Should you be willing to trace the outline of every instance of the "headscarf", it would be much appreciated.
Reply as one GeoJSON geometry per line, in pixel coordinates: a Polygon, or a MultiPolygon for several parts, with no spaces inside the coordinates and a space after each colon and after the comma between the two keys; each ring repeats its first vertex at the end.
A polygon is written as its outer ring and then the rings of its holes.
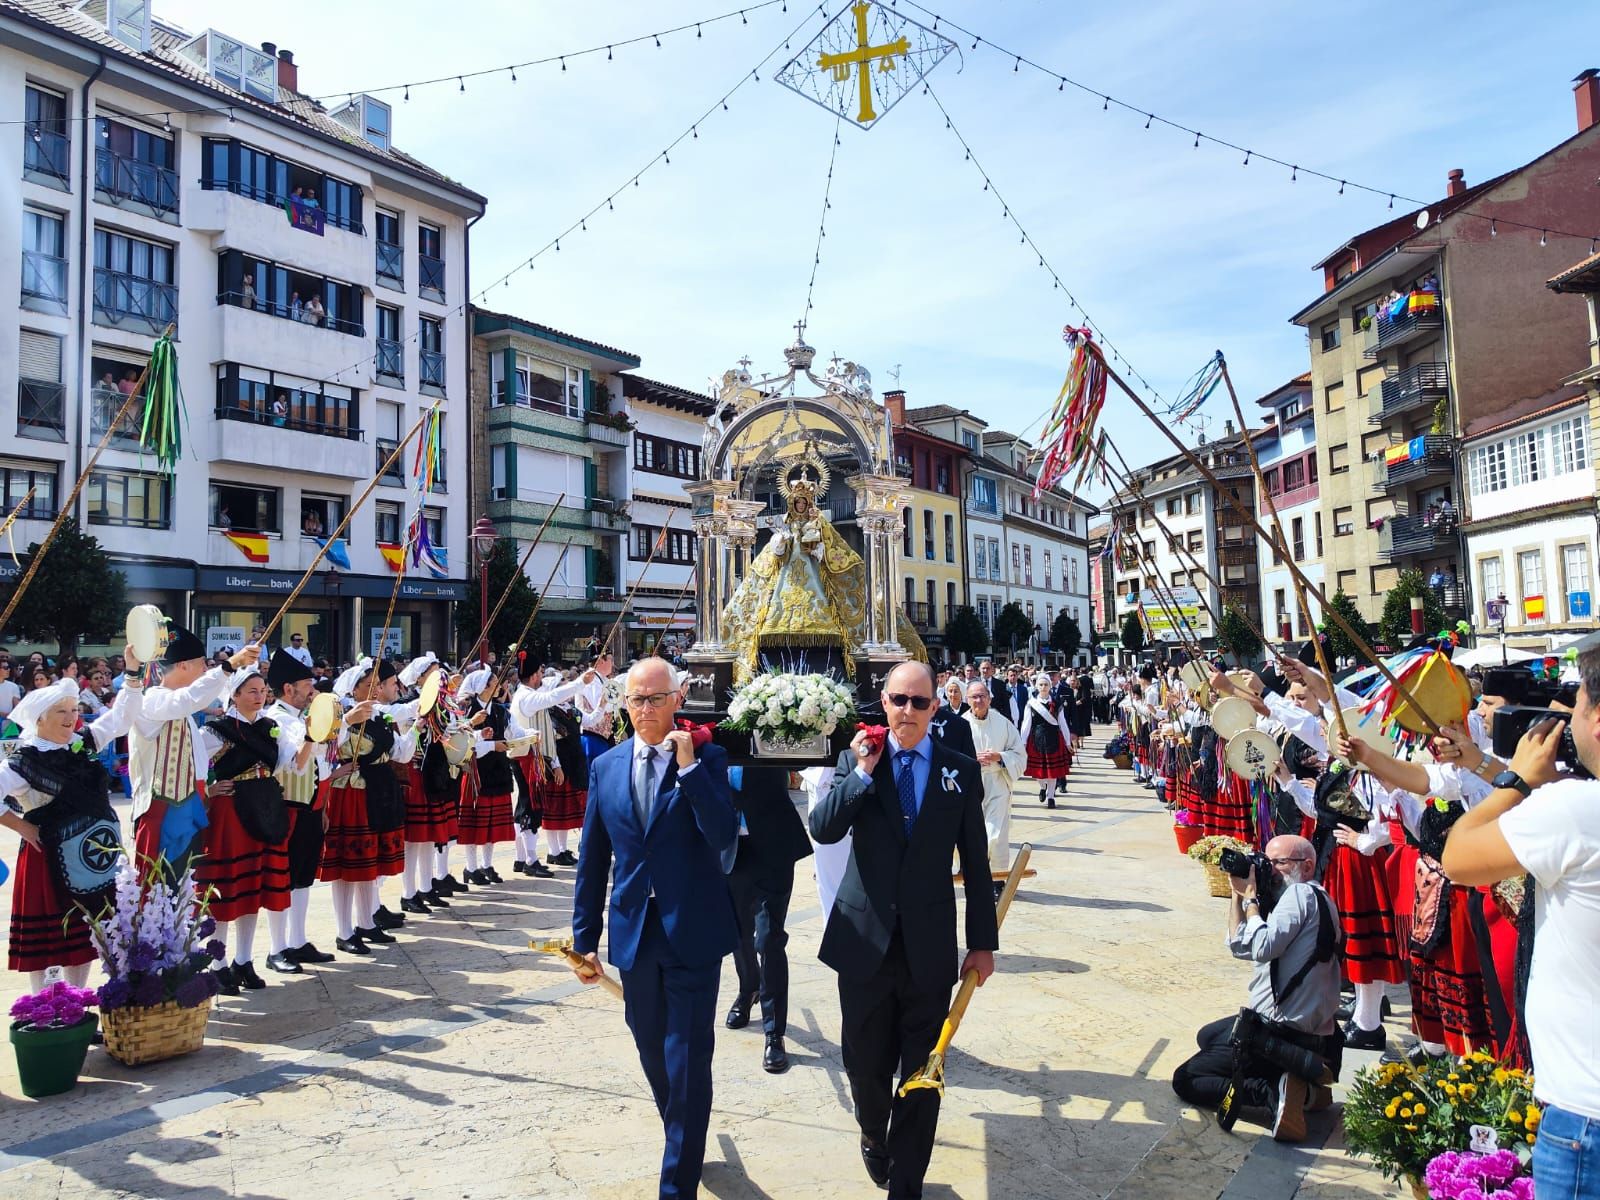
{"type": "Polygon", "coordinates": [[[439,661],[433,651],[429,651],[422,656],[411,660],[400,672],[399,676],[401,684],[407,688],[413,688],[431,667],[439,665],[439,661]]]}
{"type": "Polygon", "coordinates": [[[333,693],[341,699],[349,699],[354,689],[361,679],[373,669],[373,659],[363,656],[357,663],[339,675],[333,686],[333,693]]]}
{"type": "Polygon", "coordinates": [[[79,689],[76,682],[68,677],[55,683],[28,693],[15,704],[8,718],[18,726],[24,736],[36,736],[38,723],[49,709],[62,702],[70,700],[76,705],[79,695],[79,689]]]}

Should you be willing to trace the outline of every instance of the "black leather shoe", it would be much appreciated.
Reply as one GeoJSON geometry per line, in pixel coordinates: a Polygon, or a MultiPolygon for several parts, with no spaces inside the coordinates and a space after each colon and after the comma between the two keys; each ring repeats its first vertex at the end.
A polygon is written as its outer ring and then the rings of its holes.
{"type": "Polygon", "coordinates": [[[390,944],[396,941],[393,935],[382,929],[375,926],[370,928],[357,927],[356,932],[357,937],[364,942],[371,944],[390,944]]]}
{"type": "Polygon", "coordinates": [[[445,890],[436,882],[433,888],[426,892],[419,892],[416,897],[429,907],[437,909],[446,909],[452,906],[445,897],[445,890]]]}
{"type": "Polygon", "coordinates": [[[359,956],[370,956],[372,952],[359,934],[348,939],[342,938],[336,938],[336,948],[342,952],[359,956]]]}
{"type": "Polygon", "coordinates": [[[213,973],[219,986],[220,994],[237,997],[240,993],[240,985],[236,980],[232,969],[226,965],[213,968],[213,973]]]}
{"type": "Polygon", "coordinates": [[[727,1014],[725,1022],[726,1027],[730,1029],[738,1029],[746,1027],[750,1021],[751,1010],[756,998],[740,996],[734,1001],[727,1014]]]}
{"type": "Polygon", "coordinates": [[[1052,796],[1047,799],[1047,808],[1052,810],[1057,808],[1055,797],[1052,796]]]}
{"type": "Polygon", "coordinates": [[[876,1187],[887,1190],[890,1168],[890,1157],[886,1147],[871,1141],[864,1136],[860,1140],[861,1155],[869,1177],[876,1187]]]}
{"type": "Polygon", "coordinates": [[[480,875],[484,877],[489,883],[497,885],[504,883],[504,880],[495,869],[491,866],[480,871],[480,875]]]}
{"type": "Polygon", "coordinates": [[[415,915],[426,915],[429,911],[426,905],[416,896],[401,899],[400,906],[402,912],[415,915]]]}
{"type": "Polygon", "coordinates": [[[303,969],[299,962],[290,956],[291,952],[286,951],[270,955],[266,961],[267,968],[280,973],[293,974],[303,973],[303,969]]]}
{"type": "Polygon", "coordinates": [[[576,866],[578,861],[576,856],[569,850],[563,850],[548,860],[558,865],[565,866],[576,866]]]}
{"type": "Polygon", "coordinates": [[[301,964],[312,964],[327,963],[335,961],[335,955],[321,951],[313,944],[309,942],[298,948],[285,951],[286,955],[292,956],[294,961],[301,964]]]}
{"type": "Polygon", "coordinates": [[[400,928],[404,923],[404,917],[389,910],[384,906],[380,906],[374,913],[373,922],[378,928],[386,930],[400,928]]]}
{"type": "Polygon", "coordinates": [[[541,878],[555,878],[555,873],[550,868],[543,863],[536,860],[529,864],[526,872],[530,877],[541,878]]]}
{"type": "Polygon", "coordinates": [[[1383,1050],[1387,1043],[1386,1034],[1382,1027],[1369,1031],[1361,1030],[1352,1022],[1344,1028],[1344,1043],[1347,1048],[1366,1050],[1383,1050]]]}
{"type": "Polygon", "coordinates": [[[513,864],[513,871],[517,874],[528,874],[527,862],[521,860],[515,860],[513,864]]]}
{"type": "Polygon", "coordinates": [[[786,1072],[791,1065],[785,1049],[783,1036],[769,1033],[766,1038],[766,1042],[763,1060],[763,1068],[767,1073],[778,1074],[786,1072]]]}
{"type": "Polygon", "coordinates": [[[463,879],[464,883],[480,887],[487,886],[488,882],[480,870],[468,870],[463,872],[463,879]]]}
{"type": "Polygon", "coordinates": [[[234,962],[232,966],[233,977],[239,986],[248,990],[261,990],[267,986],[265,982],[256,971],[253,962],[241,963],[234,962]]]}
{"type": "Polygon", "coordinates": [[[468,887],[452,874],[447,874],[446,876],[435,881],[436,888],[445,890],[446,894],[463,893],[468,891],[468,887]]]}

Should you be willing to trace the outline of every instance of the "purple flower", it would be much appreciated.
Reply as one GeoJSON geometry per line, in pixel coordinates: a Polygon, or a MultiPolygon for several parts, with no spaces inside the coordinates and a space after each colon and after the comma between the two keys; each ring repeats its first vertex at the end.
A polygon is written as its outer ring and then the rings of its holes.
{"type": "Polygon", "coordinates": [[[156,974],[142,978],[133,990],[133,1001],[136,1005],[148,1007],[160,1004],[167,998],[165,980],[156,974]]]}
{"type": "Polygon", "coordinates": [[[129,959],[130,970],[134,972],[143,972],[151,970],[156,964],[157,952],[155,948],[146,943],[141,941],[135,947],[129,959]]]}
{"type": "Polygon", "coordinates": [[[208,938],[215,932],[217,923],[212,917],[208,916],[201,920],[195,930],[196,937],[201,938],[208,938]]]}
{"type": "Polygon", "coordinates": [[[120,1008],[128,1004],[132,995],[132,988],[126,979],[118,978],[106,981],[99,990],[99,1006],[104,1010],[112,1010],[120,1008]]]}
{"type": "Polygon", "coordinates": [[[206,943],[205,950],[210,959],[216,962],[220,962],[224,959],[226,952],[225,944],[219,940],[214,939],[206,943]]]}
{"type": "Polygon", "coordinates": [[[216,983],[208,972],[202,972],[186,980],[177,987],[174,998],[180,1007],[187,1008],[197,1007],[213,994],[216,983]]]}

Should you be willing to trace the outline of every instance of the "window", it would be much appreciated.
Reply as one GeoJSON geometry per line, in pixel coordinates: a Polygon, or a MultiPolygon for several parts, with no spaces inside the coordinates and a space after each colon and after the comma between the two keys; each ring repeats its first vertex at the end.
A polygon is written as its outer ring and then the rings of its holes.
{"type": "Polygon", "coordinates": [[[1330,474],[1339,474],[1348,472],[1350,466],[1349,443],[1330,445],[1329,453],[1330,459],[1330,474]]]}
{"type": "Polygon", "coordinates": [[[400,309],[379,303],[376,307],[376,371],[379,377],[398,385],[403,385],[405,378],[403,348],[400,338],[400,309]]]}
{"type": "Polygon", "coordinates": [[[700,448],[669,439],[636,433],[633,439],[634,467],[641,471],[695,480],[700,474],[700,448]]]}
{"type": "Polygon", "coordinates": [[[401,540],[402,505],[391,501],[377,501],[375,508],[375,542],[381,545],[399,545],[401,540]]]}
{"type": "Polygon", "coordinates": [[[1369,325],[1376,322],[1380,302],[1374,300],[1358,304],[1353,307],[1351,315],[1353,329],[1361,330],[1363,319],[1370,318],[1369,325]]]}
{"type": "Polygon", "coordinates": [[[95,255],[94,310],[96,322],[115,326],[137,326],[157,336],[178,318],[178,293],[174,281],[174,252],[171,246],[97,228],[94,234],[95,255]]]}
{"type": "Polygon", "coordinates": [[[17,427],[18,436],[65,442],[65,417],[64,388],[61,377],[63,360],[62,339],[55,335],[23,329],[19,337],[17,427]]]}
{"type": "Polygon", "coordinates": [[[1304,522],[1303,517],[1292,517],[1291,528],[1291,538],[1292,550],[1296,563],[1306,561],[1304,530],[1304,522]]]}
{"type": "Polygon", "coordinates": [[[1313,514],[1314,520],[1314,526],[1316,557],[1321,560],[1324,552],[1323,547],[1323,527],[1321,513],[1322,512],[1318,511],[1313,514]]]}
{"type": "Polygon", "coordinates": [[[1549,430],[1552,474],[1561,475],[1587,469],[1587,417],[1579,416],[1553,424],[1549,430]]]}
{"type": "Polygon", "coordinates": [[[1502,441],[1473,448],[1468,457],[1469,477],[1469,487],[1474,495],[1483,495],[1504,489],[1508,486],[1507,445],[1502,441]]]}
{"type": "Polygon", "coordinates": [[[936,559],[934,524],[934,515],[931,509],[923,509],[923,515],[924,554],[925,560],[932,561],[936,559]]]}
{"type": "Polygon", "coordinates": [[[22,306],[30,310],[65,314],[67,305],[67,264],[65,256],[65,220],[57,214],[33,208],[23,210],[21,285],[22,306]]]}
{"type": "Polygon", "coordinates": [[[1003,581],[1003,566],[1000,549],[1000,543],[998,539],[992,537],[989,542],[990,581],[1003,581]]]}
{"type": "Polygon", "coordinates": [[[1045,549],[1042,553],[1042,559],[1044,587],[1047,591],[1054,591],[1053,575],[1052,552],[1045,549]]]}
{"type": "Polygon", "coordinates": [[[1353,508],[1348,506],[1334,508],[1334,536],[1339,537],[1353,535],[1353,508]]]}
{"type": "Polygon", "coordinates": [[[369,96],[362,96],[364,138],[372,145],[381,150],[388,150],[390,146],[391,111],[388,105],[369,96]]]}
{"type": "Polygon", "coordinates": [[[1343,410],[1345,406],[1343,381],[1326,386],[1324,390],[1325,410],[1330,413],[1343,410]]]}
{"type": "Polygon", "coordinates": [[[425,506],[422,510],[423,525],[429,542],[436,552],[436,556],[441,563],[447,561],[447,543],[445,535],[445,511],[437,507],[425,506]]]}
{"type": "Polygon", "coordinates": [[[1320,333],[1321,348],[1323,352],[1329,352],[1338,348],[1341,342],[1339,321],[1334,321],[1322,326],[1320,333]]]}
{"type": "Polygon", "coordinates": [[[1177,516],[1180,510],[1180,498],[1176,497],[1170,497],[1166,503],[1166,516],[1177,516]]]}
{"type": "Polygon", "coordinates": [[[210,30],[204,37],[207,56],[207,69],[214,78],[236,91],[243,92],[271,105],[277,102],[277,60],[271,55],[210,30]]]}
{"type": "MultiPolygon", "coordinates": [[[[909,508],[902,510],[902,556],[909,559],[912,555],[912,526],[909,508]]],[[[637,459],[637,447],[636,449],[636,461],[637,459]]]]}
{"type": "Polygon", "coordinates": [[[1013,584],[1021,584],[1021,546],[1015,543],[1011,546],[1012,556],[1012,580],[1013,584]]]}
{"type": "Polygon", "coordinates": [[[1357,391],[1358,397],[1364,397],[1375,387],[1381,385],[1385,377],[1386,369],[1382,364],[1357,369],[1357,391]]]}
{"type": "Polygon", "coordinates": [[[1280,588],[1274,590],[1274,610],[1276,623],[1281,627],[1288,615],[1285,589],[1280,588]]]}
{"type": "Polygon", "coordinates": [[[954,563],[956,559],[955,520],[952,515],[946,514],[943,519],[944,541],[944,558],[947,563],[954,563]]]}
{"type": "Polygon", "coordinates": [[[948,495],[952,494],[951,483],[951,467],[948,459],[941,458],[937,464],[935,472],[935,489],[938,493],[948,495]]]}
{"type": "Polygon", "coordinates": [[[57,514],[57,490],[58,468],[56,464],[18,459],[0,459],[0,500],[8,514],[20,510],[21,519],[54,518],[57,514]],[[31,489],[32,495],[25,508],[20,508],[31,489]]]}
{"type": "Polygon", "coordinates": [[[218,257],[218,303],[252,310],[282,319],[365,338],[363,291],[360,287],[233,251],[225,251],[218,257]]]}
{"type": "Polygon", "coordinates": [[[998,514],[997,494],[997,485],[995,479],[974,475],[971,479],[971,503],[975,509],[992,514],[998,514]]]}
{"type": "Polygon", "coordinates": [[[427,316],[420,316],[418,345],[419,381],[423,391],[442,396],[446,387],[445,358],[443,347],[443,321],[427,316]]]}
{"type": "MultiPolygon", "coordinates": [[[[1485,602],[1503,597],[1505,593],[1504,577],[1502,560],[1498,555],[1480,560],[1481,595],[1485,602]]],[[[1487,609],[1485,609],[1485,621],[1487,622],[1487,609]]]]}
{"type": "Polygon", "coordinates": [[[1344,570],[1337,573],[1337,591],[1342,592],[1347,596],[1353,597],[1356,586],[1356,580],[1357,572],[1353,570],[1344,570]]]}
{"type": "Polygon", "coordinates": [[[1201,494],[1198,492],[1190,492],[1184,497],[1185,511],[1185,515],[1197,515],[1201,510],[1201,494]]]}
{"type": "Polygon", "coordinates": [[[418,225],[418,247],[419,287],[422,295],[441,301],[445,299],[445,279],[442,255],[442,232],[439,227],[423,222],[418,225]]]}
{"type": "Polygon", "coordinates": [[[66,96],[30,85],[25,88],[25,107],[23,133],[24,159],[24,178],[67,189],[70,176],[70,146],[67,115],[68,106],[66,96]]]}
{"type": "Polygon", "coordinates": [[[961,432],[961,440],[963,445],[970,451],[977,452],[980,447],[980,438],[978,433],[970,430],[963,429],[961,432]]]}
{"type": "Polygon", "coordinates": [[[953,582],[947,582],[946,589],[946,598],[945,619],[946,625],[954,617],[957,609],[957,585],[953,582]]]}
{"type": "Polygon", "coordinates": [[[91,437],[98,439],[112,426],[130,396],[134,398],[121,422],[117,424],[114,439],[136,442],[144,413],[143,394],[136,392],[146,365],[145,357],[108,347],[95,346],[91,363],[91,437]]]}
{"type": "Polygon", "coordinates": [[[300,529],[303,536],[323,538],[330,537],[344,519],[347,503],[346,498],[302,492],[301,499],[300,529]]]}
{"type": "Polygon", "coordinates": [[[172,136],[120,121],[102,117],[95,120],[98,139],[96,143],[95,188],[99,197],[114,205],[134,204],[142,206],[158,216],[178,213],[178,179],[175,170],[174,142],[172,136]]]}
{"type": "Polygon", "coordinates": [[[217,417],[357,440],[361,435],[357,392],[349,388],[234,363],[222,363],[217,368],[217,417]]]}
{"type": "Polygon", "coordinates": [[[170,501],[169,478],[164,475],[127,472],[106,471],[91,474],[85,492],[88,520],[91,525],[128,526],[165,529],[170,527],[170,501]]]}
{"type": "Polygon", "coordinates": [[[1079,564],[1077,558],[1068,560],[1070,569],[1070,581],[1068,589],[1071,593],[1079,591],[1079,564]]]}
{"type": "Polygon", "coordinates": [[[276,208],[291,204],[300,211],[320,210],[324,223],[359,235],[364,234],[364,190],[355,185],[233,139],[206,138],[202,146],[201,185],[204,190],[226,191],[276,208]]]}
{"type": "Polygon", "coordinates": [[[925,583],[926,620],[930,626],[936,623],[936,582],[929,578],[925,583]]]}
{"type": "Polygon", "coordinates": [[[979,596],[976,602],[976,610],[978,618],[983,627],[987,631],[992,629],[989,613],[989,602],[987,598],[979,596]]]}
{"type": "Polygon", "coordinates": [[[1585,544],[1572,544],[1561,547],[1563,577],[1568,620],[1586,619],[1593,615],[1589,555],[1589,547],[1585,544]]]}
{"type": "Polygon", "coordinates": [[[1542,550],[1519,551],[1518,563],[1524,622],[1535,623],[1545,621],[1544,588],[1542,574],[1542,550]]]}
{"type": "Polygon", "coordinates": [[[578,419],[584,415],[585,373],[580,369],[538,359],[523,353],[513,352],[514,375],[509,389],[505,377],[507,353],[497,351],[490,354],[491,384],[490,403],[495,406],[510,404],[538,409],[578,419]]]}
{"type": "Polygon", "coordinates": [[[1545,455],[1543,429],[1516,434],[1507,440],[1507,450],[1510,463],[1510,482],[1513,487],[1538,481],[1550,475],[1549,465],[1545,455]]]}
{"type": "Polygon", "coordinates": [[[1204,541],[1204,533],[1200,530],[1190,530],[1186,536],[1186,548],[1191,551],[1196,551],[1202,548],[1204,541]]]}
{"type": "Polygon", "coordinates": [[[378,279],[402,286],[404,282],[403,259],[403,239],[401,217],[395,211],[379,208],[375,212],[376,264],[378,279]]]}
{"type": "Polygon", "coordinates": [[[975,578],[986,578],[987,571],[986,541],[982,536],[974,537],[974,554],[973,565],[975,578]]]}
{"type": "Polygon", "coordinates": [[[227,483],[211,483],[210,488],[209,522],[214,529],[258,533],[281,533],[279,489],[227,483]]]}
{"type": "Polygon", "coordinates": [[[1033,587],[1033,566],[1031,545],[1023,545],[1023,560],[1024,584],[1029,587],[1033,587]]]}

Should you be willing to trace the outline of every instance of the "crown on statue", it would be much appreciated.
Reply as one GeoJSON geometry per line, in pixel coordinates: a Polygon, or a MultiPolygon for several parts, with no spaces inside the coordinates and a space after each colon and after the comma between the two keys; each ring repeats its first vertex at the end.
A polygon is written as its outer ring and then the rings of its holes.
{"type": "Polygon", "coordinates": [[[796,499],[803,499],[815,505],[819,495],[827,490],[830,473],[827,466],[813,454],[809,454],[786,470],[782,477],[781,489],[787,501],[792,505],[796,499]]]}

